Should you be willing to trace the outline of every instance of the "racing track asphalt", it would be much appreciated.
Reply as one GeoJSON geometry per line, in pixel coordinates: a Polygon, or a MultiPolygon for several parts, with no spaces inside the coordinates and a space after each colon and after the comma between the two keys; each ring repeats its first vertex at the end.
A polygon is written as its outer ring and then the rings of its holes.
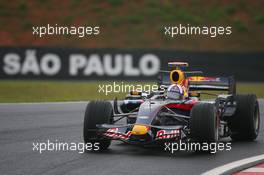
{"type": "Polygon", "coordinates": [[[215,167],[244,158],[253,156],[264,153],[264,135],[263,131],[264,125],[264,100],[259,100],[261,111],[261,127],[260,134],[256,142],[233,142],[231,151],[220,152],[211,155],[188,152],[177,152],[172,154],[161,149],[153,148],[144,148],[127,145],[116,141],[112,143],[109,151],[101,153],[87,153],[81,154],[75,151],[67,151],[45,152],[41,154],[33,150],[32,142],[46,142],[48,138],[50,141],[72,142],[82,142],[82,125],[84,112],[86,103],[32,104],[0,104],[0,174],[24,174],[28,175],[33,174],[62,174],[115,175],[133,175],[149,175],[160,174],[164,175],[181,174],[199,174],[215,167]]]}

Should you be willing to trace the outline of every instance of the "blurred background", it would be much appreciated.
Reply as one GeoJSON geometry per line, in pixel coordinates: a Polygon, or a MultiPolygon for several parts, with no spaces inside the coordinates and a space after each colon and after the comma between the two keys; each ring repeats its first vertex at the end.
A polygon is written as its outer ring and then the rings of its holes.
{"type": "MultiPolygon", "coordinates": [[[[108,82],[109,77],[105,75],[99,76],[89,76],[81,75],[69,78],[63,70],[53,77],[52,76],[24,74],[20,71],[15,75],[9,75],[4,71],[6,55],[12,53],[19,55],[21,66],[26,58],[27,50],[32,49],[36,51],[37,62],[41,62],[41,57],[48,53],[53,53],[58,55],[62,63],[62,67],[69,66],[68,58],[73,53],[79,53],[88,57],[95,53],[102,55],[109,53],[113,56],[119,54],[131,54],[134,60],[135,67],[139,66],[137,63],[142,56],[149,53],[156,56],[160,61],[160,68],[165,68],[167,62],[179,57],[181,61],[189,61],[193,69],[201,69],[210,74],[231,74],[238,78],[238,87],[240,92],[249,92],[256,93],[260,97],[264,97],[263,87],[264,47],[264,1],[258,0],[224,0],[220,1],[214,0],[187,0],[183,1],[163,0],[139,0],[135,1],[115,0],[68,0],[64,1],[56,0],[16,0],[12,1],[0,1],[0,53],[1,59],[0,102],[60,101],[77,100],[89,100],[99,98],[110,99],[116,96],[123,96],[123,94],[114,94],[107,96],[97,93],[98,84],[108,82]],[[213,38],[202,35],[186,35],[171,38],[164,35],[164,26],[178,26],[179,24],[197,26],[232,26],[232,35],[223,35],[213,38]],[[81,38],[74,35],[46,35],[41,38],[32,34],[32,26],[47,26],[47,24],[65,26],[100,26],[100,34],[88,36],[81,38]]],[[[124,81],[144,79],[143,83],[154,83],[156,74],[148,77],[140,76],[131,78],[119,74],[114,80],[124,81]]]]}
{"type": "Polygon", "coordinates": [[[56,0],[16,0],[12,1],[0,1],[0,44],[3,46],[62,46],[90,48],[154,48],[163,49],[219,51],[262,51],[264,43],[264,2],[260,0],[225,0],[221,1],[213,0],[188,0],[184,1],[162,0],[140,0],[136,1],[114,0],[68,0],[64,1],[56,0]],[[232,26],[232,35],[213,38],[201,36],[183,36],[176,38],[164,37],[163,26],[169,25],[173,26],[180,23],[184,24],[212,26],[222,25],[223,26],[232,26]],[[82,26],[88,25],[95,25],[100,26],[101,32],[100,36],[79,38],[75,36],[52,36],[41,38],[32,35],[32,26],[39,26],[46,25],[51,24],[82,26]]]}

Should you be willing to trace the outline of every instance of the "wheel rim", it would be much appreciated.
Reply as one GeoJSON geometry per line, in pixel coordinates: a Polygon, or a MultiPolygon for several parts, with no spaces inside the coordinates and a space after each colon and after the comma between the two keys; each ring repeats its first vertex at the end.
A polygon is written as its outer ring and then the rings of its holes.
{"type": "Polygon", "coordinates": [[[218,140],[219,135],[218,132],[219,132],[218,128],[219,124],[218,126],[219,121],[217,116],[215,116],[216,120],[215,125],[215,142],[219,141],[218,140]]]}
{"type": "Polygon", "coordinates": [[[255,133],[258,134],[259,130],[259,119],[260,121],[259,110],[257,102],[255,105],[254,115],[253,119],[254,119],[253,123],[254,121],[254,125],[255,133]]]}

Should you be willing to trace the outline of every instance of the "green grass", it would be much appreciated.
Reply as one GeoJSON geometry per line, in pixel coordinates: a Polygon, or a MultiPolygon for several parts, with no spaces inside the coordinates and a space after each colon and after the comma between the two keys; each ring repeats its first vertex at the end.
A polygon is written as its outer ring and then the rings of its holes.
{"type": "MultiPolygon", "coordinates": [[[[0,80],[0,103],[27,102],[45,102],[68,101],[81,101],[99,99],[114,99],[114,97],[118,97],[118,99],[123,99],[127,93],[111,93],[107,95],[104,93],[99,93],[99,85],[113,84],[113,82],[108,83],[105,81],[101,82],[69,81],[24,81],[20,80],[18,81],[4,80],[0,80]]],[[[257,94],[258,98],[264,98],[264,83],[238,83],[237,87],[238,89],[238,93],[253,93],[257,94]]],[[[123,82],[123,84],[134,84],[136,83],[130,82],[123,82]]],[[[148,83],[141,83],[142,85],[146,85],[148,83]]],[[[117,82],[120,86],[122,82],[117,82]]],[[[152,82],[148,84],[153,84],[152,82]]]]}
{"type": "Polygon", "coordinates": [[[237,83],[237,92],[240,93],[252,93],[256,94],[258,98],[264,98],[264,83],[237,83]]]}
{"type": "MultiPolygon", "coordinates": [[[[120,94],[114,94],[106,95],[103,93],[99,93],[99,87],[98,89],[99,83],[93,82],[78,82],[74,81],[70,82],[70,81],[65,82],[49,81],[12,81],[6,80],[8,81],[0,81],[0,102],[44,102],[49,101],[53,102],[58,101],[77,101],[97,99],[113,99],[115,95],[118,97],[123,96],[120,94]]],[[[105,82],[100,84],[107,84],[105,82]]]]}
{"type": "Polygon", "coordinates": [[[123,0],[107,0],[108,3],[114,6],[118,6],[123,4],[124,3],[123,0]]]}
{"type": "Polygon", "coordinates": [[[9,11],[4,5],[0,4],[0,17],[8,17],[13,13],[9,11]]]}
{"type": "Polygon", "coordinates": [[[237,29],[236,30],[240,32],[247,31],[247,28],[245,24],[240,20],[236,20],[233,22],[233,26],[237,29]]]}
{"type": "Polygon", "coordinates": [[[19,14],[22,16],[25,16],[27,14],[28,10],[28,6],[26,2],[25,1],[21,1],[18,5],[17,9],[19,14]]]}
{"type": "Polygon", "coordinates": [[[254,17],[254,21],[257,23],[264,23],[264,15],[257,15],[254,17]]]}

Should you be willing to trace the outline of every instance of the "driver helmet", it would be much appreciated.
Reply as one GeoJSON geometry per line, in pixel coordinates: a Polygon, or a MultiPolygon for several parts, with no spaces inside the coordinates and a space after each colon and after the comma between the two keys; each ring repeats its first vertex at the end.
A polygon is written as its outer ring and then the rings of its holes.
{"type": "Polygon", "coordinates": [[[168,99],[176,100],[180,100],[185,98],[185,94],[184,87],[180,85],[176,84],[172,84],[174,85],[170,85],[167,90],[167,95],[168,99]]]}

